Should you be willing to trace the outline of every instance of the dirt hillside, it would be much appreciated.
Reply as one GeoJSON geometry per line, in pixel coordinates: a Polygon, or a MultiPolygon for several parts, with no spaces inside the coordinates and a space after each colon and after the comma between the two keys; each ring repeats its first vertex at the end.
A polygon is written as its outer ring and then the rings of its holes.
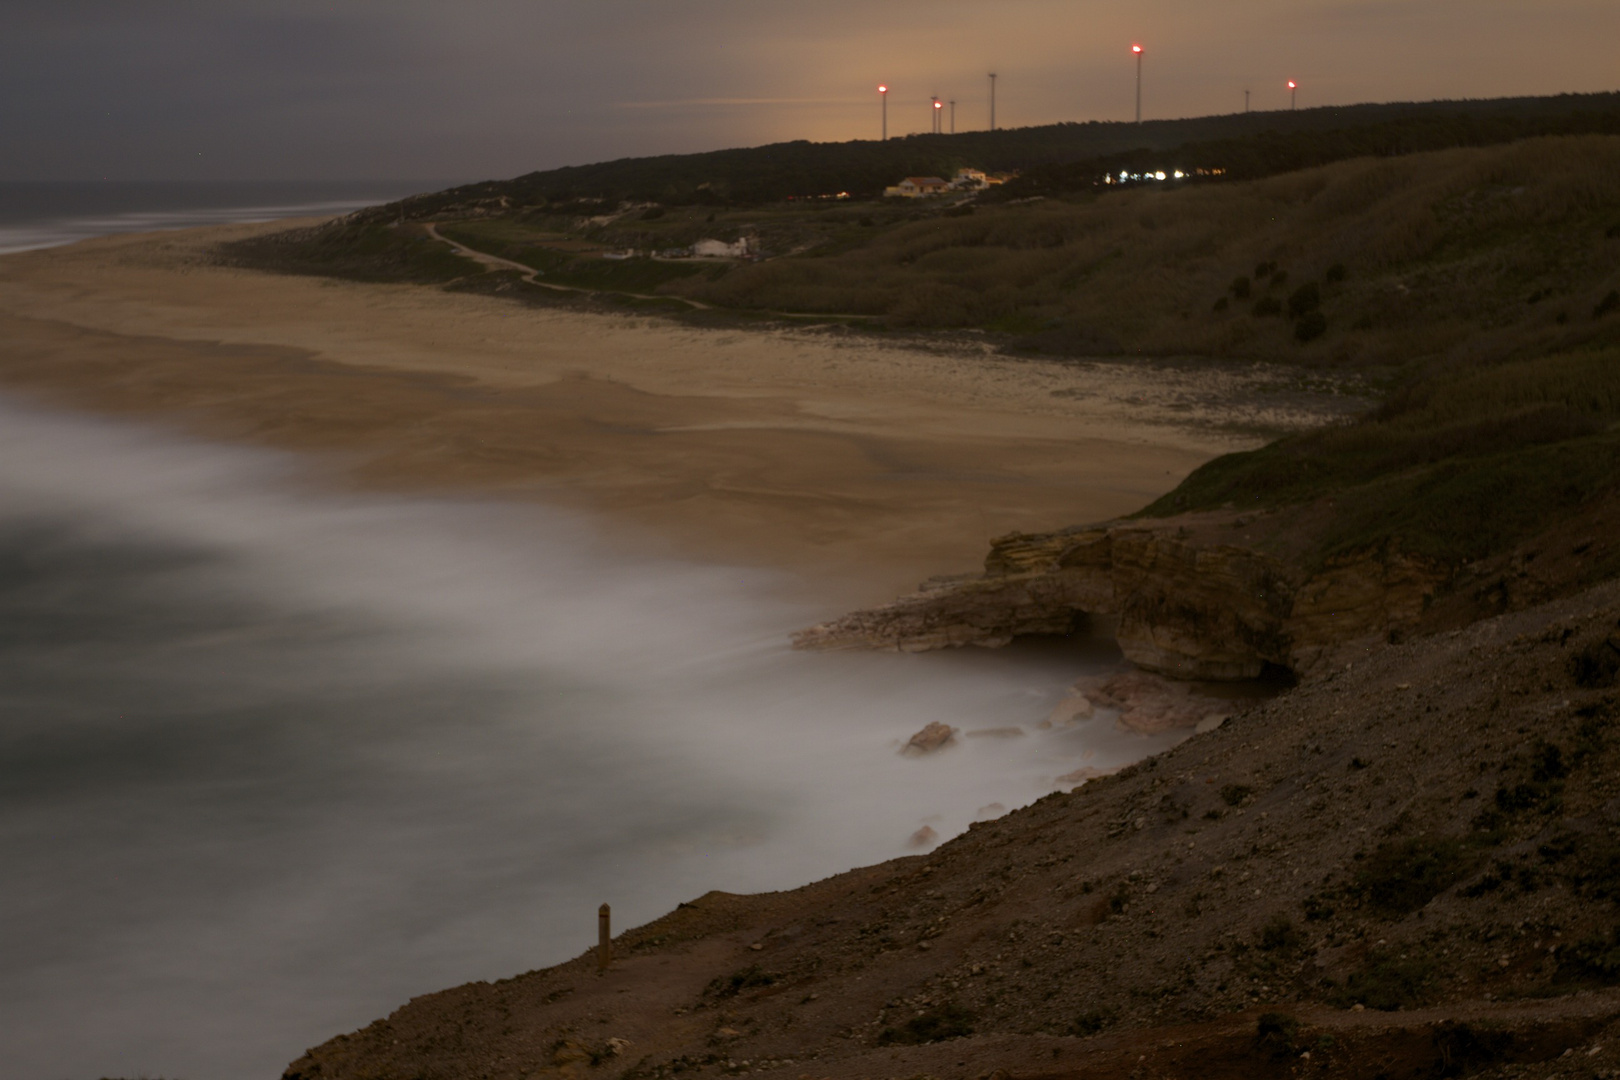
{"type": "Polygon", "coordinates": [[[551,969],[416,998],[388,1018],[315,1048],[288,1067],[287,1080],[716,1076],[768,1071],[789,1077],[1595,1076],[1620,1075],[1620,758],[1620,583],[1551,604],[1378,650],[1136,766],[974,828],[931,853],[854,871],[790,892],[746,897],[712,893],[617,939],[614,966],[601,975],[591,954],[551,969]]]}

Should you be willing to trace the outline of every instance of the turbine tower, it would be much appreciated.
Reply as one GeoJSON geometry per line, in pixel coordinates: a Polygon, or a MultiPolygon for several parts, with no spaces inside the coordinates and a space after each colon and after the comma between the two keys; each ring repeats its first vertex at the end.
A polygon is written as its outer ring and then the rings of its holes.
{"type": "Polygon", "coordinates": [[[1139,44],[1133,44],[1132,51],[1136,59],[1136,91],[1135,120],[1138,125],[1142,122],[1142,71],[1143,47],[1139,44]]]}

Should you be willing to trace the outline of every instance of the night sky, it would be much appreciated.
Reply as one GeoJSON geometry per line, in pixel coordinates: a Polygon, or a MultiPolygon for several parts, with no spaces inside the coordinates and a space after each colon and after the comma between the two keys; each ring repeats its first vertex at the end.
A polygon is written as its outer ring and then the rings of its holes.
{"type": "Polygon", "coordinates": [[[1132,41],[1146,46],[1145,113],[1150,119],[1239,111],[1248,87],[1256,110],[1287,107],[1286,79],[1301,81],[1300,105],[1602,91],[1620,88],[1620,2],[1605,0],[801,0],[0,0],[0,180],[485,178],[607,158],[787,140],[872,138],[878,133],[877,82],[891,84],[890,134],[927,130],[931,95],[956,100],[959,130],[987,126],[987,71],[997,71],[1000,125],[1130,119],[1133,105],[1132,41]]]}

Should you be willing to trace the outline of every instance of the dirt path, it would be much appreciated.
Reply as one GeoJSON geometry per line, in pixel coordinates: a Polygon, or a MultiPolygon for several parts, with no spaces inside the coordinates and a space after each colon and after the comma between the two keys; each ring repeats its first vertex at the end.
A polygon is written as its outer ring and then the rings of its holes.
{"type": "MultiPolygon", "coordinates": [[[[541,272],[534,268],[518,262],[474,249],[442,235],[434,223],[427,223],[424,228],[431,237],[448,245],[457,254],[485,266],[489,271],[514,270],[520,272],[523,282],[555,291],[599,295],[603,290],[561,285],[538,280],[541,272]]],[[[677,301],[697,310],[713,310],[712,306],[687,298],[675,296],[631,293],[614,291],[610,294],[643,300],[660,301],[677,301]]]]}
{"type": "MultiPolygon", "coordinates": [[[[521,272],[523,282],[555,291],[581,293],[593,295],[612,295],[652,301],[678,301],[696,310],[713,311],[715,307],[689,298],[667,294],[642,294],[611,290],[600,290],[554,284],[538,280],[541,272],[524,264],[472,248],[439,234],[435,223],[425,223],[425,229],[431,237],[450,246],[455,253],[485,266],[491,271],[514,270],[521,272]]],[[[750,313],[791,320],[870,320],[872,316],[855,313],[795,312],[768,310],[750,311],[750,313]]]]}

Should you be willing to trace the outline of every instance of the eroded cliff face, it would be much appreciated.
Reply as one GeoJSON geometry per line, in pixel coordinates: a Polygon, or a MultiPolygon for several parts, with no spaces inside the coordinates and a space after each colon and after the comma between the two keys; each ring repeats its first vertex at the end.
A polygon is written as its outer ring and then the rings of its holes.
{"type": "Polygon", "coordinates": [[[806,630],[794,639],[800,648],[868,648],[920,651],[966,645],[1000,646],[1021,635],[1071,632],[1086,615],[1111,615],[1117,619],[1116,639],[1127,658],[1144,669],[1183,679],[1214,680],[1252,679],[1272,665],[1306,678],[1338,666],[1394,633],[1414,629],[1445,576],[1441,569],[1393,551],[1368,551],[1310,570],[1270,540],[1286,531],[1284,523],[1268,516],[1227,512],[1147,521],[1128,520],[1043,534],[1012,534],[993,543],[983,574],[934,580],[910,596],[806,630]]]}

